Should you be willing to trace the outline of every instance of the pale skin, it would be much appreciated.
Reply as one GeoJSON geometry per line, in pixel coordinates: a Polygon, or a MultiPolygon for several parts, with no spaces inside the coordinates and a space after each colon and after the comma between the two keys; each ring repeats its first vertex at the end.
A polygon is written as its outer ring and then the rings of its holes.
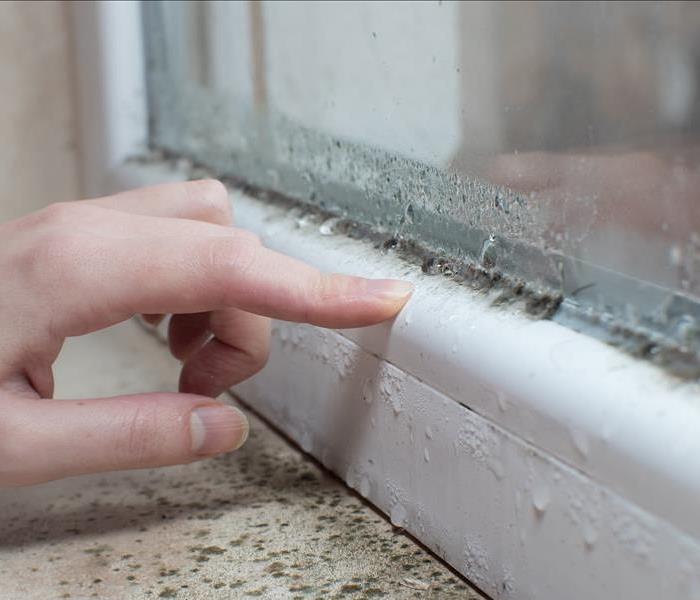
{"type": "Polygon", "coordinates": [[[265,248],[254,234],[233,226],[227,192],[221,183],[209,180],[154,186],[94,200],[56,204],[17,220],[0,225],[0,332],[0,487],[27,485],[79,474],[125,469],[147,468],[191,462],[239,448],[248,436],[248,423],[242,412],[214,399],[223,391],[258,372],[268,359],[271,318],[338,328],[366,326],[392,318],[408,300],[412,286],[397,280],[372,280],[323,272],[265,248]],[[170,313],[169,340],[171,352],[183,362],[178,393],[152,393],[82,400],[53,400],[52,366],[66,338],[86,334],[128,319],[142,313],[152,320],[170,313]]]}

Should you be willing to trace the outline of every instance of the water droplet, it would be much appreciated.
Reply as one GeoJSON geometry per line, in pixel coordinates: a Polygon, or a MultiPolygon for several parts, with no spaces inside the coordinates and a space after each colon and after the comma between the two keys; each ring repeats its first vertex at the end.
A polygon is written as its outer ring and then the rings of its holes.
{"type": "Polygon", "coordinates": [[[370,405],[373,401],[374,397],[373,390],[373,381],[370,377],[364,381],[362,392],[362,397],[366,404],[370,405]]]}
{"type": "Polygon", "coordinates": [[[428,447],[424,448],[424,454],[423,452],[425,462],[429,462],[430,460],[430,454],[428,448],[426,448],[428,447]]]}
{"type": "Polygon", "coordinates": [[[403,405],[401,399],[395,393],[391,398],[391,403],[393,411],[395,416],[398,416],[403,410],[403,405]]]}
{"type": "Polygon", "coordinates": [[[407,519],[407,512],[404,506],[399,503],[397,503],[392,506],[390,513],[390,520],[393,525],[397,527],[404,527],[407,519]]]}
{"type": "Polygon", "coordinates": [[[376,427],[376,421],[375,417],[372,417],[370,421],[372,429],[376,427]]]}
{"type": "Polygon", "coordinates": [[[457,352],[457,344],[453,344],[451,347],[451,353],[454,354],[457,352]]]}
{"type": "Polygon", "coordinates": [[[425,429],[425,436],[429,439],[433,439],[433,431],[431,427],[429,426],[428,425],[425,429]]]}
{"type": "Polygon", "coordinates": [[[345,476],[345,480],[348,486],[353,489],[356,489],[356,479],[354,470],[352,468],[349,468],[345,476]]]}
{"type": "Polygon", "coordinates": [[[683,249],[677,244],[673,244],[669,249],[669,261],[672,266],[677,267],[681,265],[683,258],[683,249]]]}
{"type": "Polygon", "coordinates": [[[306,226],[312,222],[312,217],[309,215],[303,215],[301,216],[295,220],[296,227],[298,228],[302,228],[306,226]]]}
{"type": "Polygon", "coordinates": [[[502,480],[505,475],[505,469],[502,462],[498,459],[492,457],[488,461],[487,466],[492,472],[498,480],[502,480]]]}
{"type": "Polygon", "coordinates": [[[482,266],[487,269],[491,268],[495,265],[496,253],[496,240],[494,235],[490,234],[488,238],[483,242],[479,257],[479,261],[482,266]]]}
{"type": "Polygon", "coordinates": [[[311,434],[305,430],[301,437],[300,444],[303,451],[309,453],[313,450],[313,440],[311,434]]]}
{"type": "Polygon", "coordinates": [[[550,502],[550,494],[549,489],[546,484],[539,484],[534,487],[532,494],[532,505],[539,514],[543,514],[546,510],[550,502]]]}
{"type": "Polygon", "coordinates": [[[366,498],[369,496],[371,489],[371,483],[368,477],[366,475],[361,478],[359,491],[362,496],[366,498]]]}
{"type": "Polygon", "coordinates": [[[590,522],[584,521],[582,528],[582,531],[585,547],[590,550],[595,546],[598,538],[598,532],[596,528],[590,522]]]}
{"type": "Polygon", "coordinates": [[[340,220],[339,218],[335,217],[334,218],[330,218],[323,222],[319,228],[319,234],[326,236],[333,235],[336,233],[335,229],[340,220]]]}

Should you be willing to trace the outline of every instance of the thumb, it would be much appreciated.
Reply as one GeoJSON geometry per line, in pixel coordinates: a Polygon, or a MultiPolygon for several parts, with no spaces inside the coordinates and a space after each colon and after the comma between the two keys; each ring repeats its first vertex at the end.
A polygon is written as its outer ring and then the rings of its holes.
{"type": "Polygon", "coordinates": [[[249,427],[246,417],[236,408],[202,396],[187,394],[155,393],[90,400],[48,400],[9,398],[0,403],[0,486],[27,485],[74,475],[114,470],[148,468],[190,462],[239,448],[247,439],[249,427]]]}

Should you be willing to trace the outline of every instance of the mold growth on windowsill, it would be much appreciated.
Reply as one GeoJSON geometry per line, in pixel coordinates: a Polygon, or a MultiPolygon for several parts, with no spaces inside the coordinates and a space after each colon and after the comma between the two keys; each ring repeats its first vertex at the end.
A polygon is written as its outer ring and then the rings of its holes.
{"type": "Polygon", "coordinates": [[[483,260],[481,264],[454,259],[425,244],[398,234],[392,234],[341,216],[317,206],[251,185],[243,180],[225,176],[220,176],[188,159],[160,150],[154,150],[150,155],[131,159],[140,164],[169,162],[173,168],[182,172],[190,179],[217,178],[231,188],[238,189],[251,196],[285,208],[298,224],[313,225],[324,235],[338,234],[371,242],[378,251],[393,254],[412,266],[420,268],[423,273],[429,276],[440,275],[476,291],[490,294],[493,298],[492,306],[516,306],[529,316],[539,319],[552,317],[562,301],[562,295],[548,290],[538,289],[521,279],[510,276],[498,269],[493,260],[483,260]]]}
{"type": "Polygon", "coordinates": [[[391,253],[414,268],[419,267],[426,276],[442,276],[475,292],[488,295],[494,308],[516,309],[534,319],[551,319],[575,330],[597,338],[635,357],[651,362],[673,376],[687,381],[700,379],[700,347],[693,343],[684,344],[661,334],[652,327],[641,325],[633,326],[614,316],[601,311],[583,310],[576,304],[575,293],[565,297],[563,293],[532,285],[523,279],[511,276],[499,269],[493,256],[498,242],[490,237],[485,240],[478,260],[455,259],[421,242],[407,238],[399,233],[383,231],[327,210],[316,204],[311,204],[253,185],[242,179],[219,175],[187,158],[159,149],[152,149],[148,155],[131,158],[132,163],[146,165],[166,162],[189,179],[217,178],[229,186],[268,203],[283,207],[298,224],[316,226],[323,235],[342,235],[372,243],[378,252],[391,253]]]}

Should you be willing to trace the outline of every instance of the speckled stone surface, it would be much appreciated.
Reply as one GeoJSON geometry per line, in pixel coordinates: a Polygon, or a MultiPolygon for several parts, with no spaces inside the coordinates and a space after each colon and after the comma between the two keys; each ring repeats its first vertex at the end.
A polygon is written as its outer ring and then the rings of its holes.
{"type": "MultiPolygon", "coordinates": [[[[251,416],[252,431],[248,442],[240,452],[209,461],[165,469],[84,477],[24,489],[0,491],[0,599],[91,598],[350,598],[483,598],[436,559],[391,525],[341,484],[260,421],[251,416]]],[[[109,395],[147,390],[171,390],[176,383],[178,366],[157,342],[131,323],[69,342],[56,368],[58,397],[109,395]]]]}

